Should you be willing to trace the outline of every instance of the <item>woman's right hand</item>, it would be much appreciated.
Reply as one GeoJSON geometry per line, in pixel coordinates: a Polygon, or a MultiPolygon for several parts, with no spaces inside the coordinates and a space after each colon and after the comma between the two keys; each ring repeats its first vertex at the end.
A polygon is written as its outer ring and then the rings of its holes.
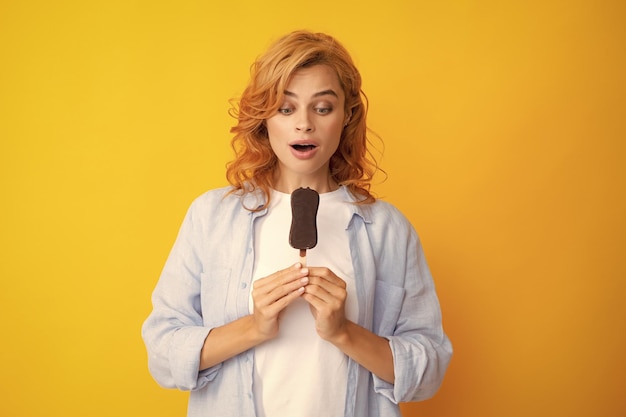
{"type": "Polygon", "coordinates": [[[308,274],[308,268],[302,268],[301,263],[296,264],[285,269],[276,272],[268,276],[255,281],[253,286],[252,295],[254,310],[252,315],[255,329],[263,340],[268,340],[277,336],[279,327],[279,315],[285,308],[304,293],[304,287],[309,283],[308,274]]]}
{"type": "Polygon", "coordinates": [[[222,362],[230,358],[278,335],[279,315],[288,305],[304,293],[304,287],[309,283],[308,270],[298,263],[290,267],[276,272],[254,282],[252,293],[254,309],[253,313],[219,327],[211,329],[201,349],[199,369],[203,370],[222,362]]]}

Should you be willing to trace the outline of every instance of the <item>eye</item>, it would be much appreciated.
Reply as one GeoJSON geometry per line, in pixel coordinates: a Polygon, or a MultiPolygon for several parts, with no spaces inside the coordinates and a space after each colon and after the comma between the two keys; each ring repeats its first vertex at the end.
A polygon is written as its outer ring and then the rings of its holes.
{"type": "Polygon", "coordinates": [[[292,113],[293,113],[293,108],[289,107],[282,107],[278,109],[279,114],[288,115],[292,113]]]}
{"type": "Polygon", "coordinates": [[[315,108],[315,110],[318,114],[323,115],[330,113],[333,110],[332,107],[319,107],[315,108]]]}

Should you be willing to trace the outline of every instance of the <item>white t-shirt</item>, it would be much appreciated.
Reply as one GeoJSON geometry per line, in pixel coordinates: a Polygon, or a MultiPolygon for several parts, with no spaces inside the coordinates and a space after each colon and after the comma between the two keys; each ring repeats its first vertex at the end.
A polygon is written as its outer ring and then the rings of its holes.
{"type": "MultiPolygon", "coordinates": [[[[281,313],[278,337],[255,347],[255,359],[253,388],[258,417],[326,417],[343,416],[347,382],[347,356],[334,346],[320,338],[315,329],[315,322],[307,302],[299,298],[281,313]]],[[[321,194],[317,218],[318,240],[316,247],[307,251],[307,266],[326,266],[347,283],[346,318],[357,321],[358,309],[352,264],[345,227],[352,213],[344,197],[344,191],[340,189],[333,192],[321,194]]],[[[291,222],[290,195],[273,191],[271,203],[267,214],[257,219],[255,226],[255,247],[254,280],[270,275],[299,261],[299,251],[291,247],[288,239],[291,222]]],[[[248,308],[253,312],[252,296],[248,308]]]]}

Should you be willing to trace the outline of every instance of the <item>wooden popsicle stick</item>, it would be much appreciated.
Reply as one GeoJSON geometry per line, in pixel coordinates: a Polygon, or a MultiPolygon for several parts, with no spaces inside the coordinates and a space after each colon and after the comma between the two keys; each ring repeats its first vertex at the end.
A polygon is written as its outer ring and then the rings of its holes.
{"type": "Polygon", "coordinates": [[[306,249],[300,249],[299,252],[300,260],[300,264],[301,262],[302,267],[306,267],[306,249]]]}

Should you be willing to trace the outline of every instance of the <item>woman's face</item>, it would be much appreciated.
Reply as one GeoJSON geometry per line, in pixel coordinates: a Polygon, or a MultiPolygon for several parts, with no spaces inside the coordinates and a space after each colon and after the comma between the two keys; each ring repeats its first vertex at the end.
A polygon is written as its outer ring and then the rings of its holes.
{"type": "Polygon", "coordinates": [[[344,108],[345,96],[337,75],[333,69],[325,65],[317,65],[297,70],[293,75],[284,92],[284,101],[275,115],[267,119],[266,123],[270,144],[279,161],[274,185],[277,190],[288,193],[301,186],[313,188],[322,193],[330,191],[337,185],[331,183],[329,168],[329,160],[338,148],[342,131],[346,120],[344,108]]]}

